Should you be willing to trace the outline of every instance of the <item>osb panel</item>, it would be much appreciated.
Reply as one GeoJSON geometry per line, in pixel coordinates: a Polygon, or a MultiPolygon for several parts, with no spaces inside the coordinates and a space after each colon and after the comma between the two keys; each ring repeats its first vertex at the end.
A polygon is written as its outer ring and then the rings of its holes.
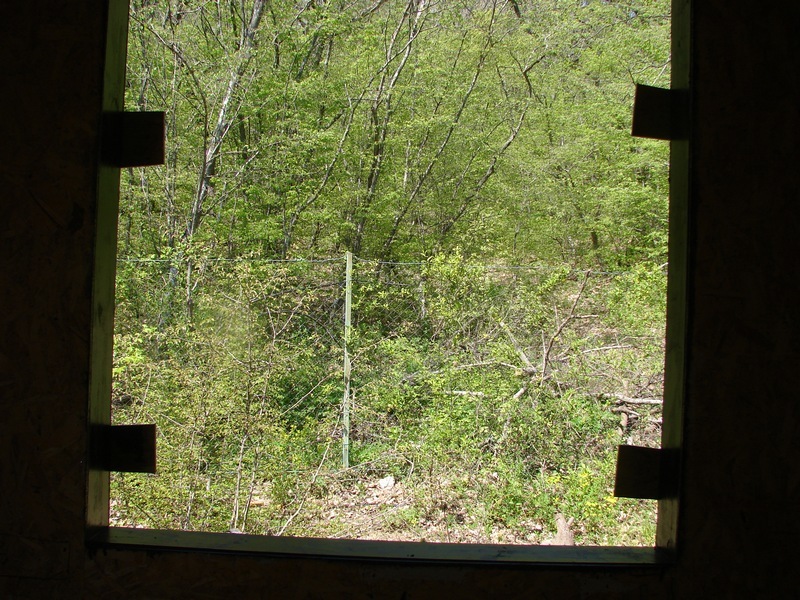
{"type": "Polygon", "coordinates": [[[0,287],[3,299],[0,320],[0,454],[5,462],[0,472],[0,590],[3,597],[52,597],[52,589],[68,593],[74,579],[75,558],[83,553],[82,526],[84,507],[84,459],[92,225],[95,179],[94,163],[100,87],[103,7],[102,1],[72,2],[23,2],[4,8],[0,26],[0,79],[5,87],[0,106],[4,115],[0,151],[0,187],[4,212],[0,224],[0,287]]]}
{"type": "Polygon", "coordinates": [[[797,458],[800,454],[800,412],[794,379],[800,364],[799,282],[797,272],[800,172],[793,166],[798,157],[800,76],[785,60],[799,55],[800,43],[788,25],[800,17],[798,6],[715,2],[696,2],[694,186],[696,237],[694,252],[692,352],[686,419],[686,498],[682,514],[683,555],[680,588],[706,597],[790,597],[787,576],[797,553],[787,552],[787,540],[795,540],[800,530],[788,507],[800,505],[797,458]]]}
{"type": "Polygon", "coordinates": [[[38,540],[7,535],[0,535],[0,556],[4,557],[0,564],[0,576],[41,579],[67,579],[69,572],[69,545],[65,542],[55,542],[48,540],[38,540]]]}
{"type": "Polygon", "coordinates": [[[253,598],[405,598],[409,599],[480,598],[528,599],[537,597],[592,600],[645,597],[659,600],[673,597],[671,580],[663,578],[658,570],[600,572],[587,569],[573,571],[530,567],[479,567],[368,563],[352,561],[272,559],[175,553],[148,554],[122,551],[111,551],[97,555],[92,562],[91,575],[87,578],[88,592],[99,598],[217,598],[230,597],[253,598]]]}
{"type": "Polygon", "coordinates": [[[15,60],[0,61],[0,77],[15,94],[3,96],[3,112],[14,126],[4,127],[0,179],[5,207],[0,225],[0,282],[4,295],[0,331],[0,408],[3,412],[0,452],[5,462],[0,474],[0,529],[5,570],[0,573],[0,595],[31,598],[404,597],[694,598],[791,597],[795,590],[782,594],[794,555],[785,548],[798,537],[794,509],[800,504],[797,462],[800,417],[794,380],[799,358],[797,251],[798,129],[798,42],[793,30],[799,8],[782,4],[696,2],[695,225],[693,296],[684,496],[681,508],[681,558],[677,569],[605,572],[528,568],[418,566],[132,551],[86,552],[83,544],[85,423],[90,302],[91,236],[104,1],[17,3],[0,18],[0,51],[15,60]]]}

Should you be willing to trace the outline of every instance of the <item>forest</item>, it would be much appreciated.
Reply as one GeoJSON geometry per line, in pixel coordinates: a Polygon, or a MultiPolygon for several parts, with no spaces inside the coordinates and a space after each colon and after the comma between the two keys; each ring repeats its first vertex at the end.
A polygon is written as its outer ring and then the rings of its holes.
{"type": "Polygon", "coordinates": [[[579,545],[654,545],[655,502],[613,497],[617,445],[660,446],[667,261],[669,162],[667,143],[630,137],[634,85],[670,86],[668,0],[131,0],[125,109],[166,113],[166,162],[161,166],[122,170],[119,215],[112,409],[114,423],[156,423],[158,473],[112,476],[111,524],[135,527],[337,538],[520,544],[549,543],[565,518],[579,545]]]}

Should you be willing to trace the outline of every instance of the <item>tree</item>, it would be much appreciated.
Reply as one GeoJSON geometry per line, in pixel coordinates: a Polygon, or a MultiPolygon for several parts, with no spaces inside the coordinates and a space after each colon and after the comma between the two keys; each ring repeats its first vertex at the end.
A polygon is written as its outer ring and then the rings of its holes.
{"type": "Polygon", "coordinates": [[[321,532],[308,509],[331,488],[342,491],[388,472],[414,486],[424,500],[410,522],[450,523],[439,506],[452,506],[485,529],[522,526],[526,514],[569,509],[597,541],[599,525],[619,517],[604,488],[619,434],[652,435],[646,413],[608,402],[608,398],[657,395],[662,363],[667,161],[666,146],[629,137],[633,81],[659,85],[669,75],[666,2],[502,0],[376,0],[291,2],[158,0],[132,3],[127,90],[129,107],[167,111],[167,163],[161,168],[127,171],[121,205],[115,364],[115,419],[157,421],[162,435],[162,474],[145,485],[133,477],[118,478],[118,522],[146,522],[153,526],[272,533],[321,532]],[[356,251],[353,323],[353,468],[340,473],[332,446],[340,440],[343,251],[356,251]],[[620,425],[620,413],[642,425],[620,425]]]}

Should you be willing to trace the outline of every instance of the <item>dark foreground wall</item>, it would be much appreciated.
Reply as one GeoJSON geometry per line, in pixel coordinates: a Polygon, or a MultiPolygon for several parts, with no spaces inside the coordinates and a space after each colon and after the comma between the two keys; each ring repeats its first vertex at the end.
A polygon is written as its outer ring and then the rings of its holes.
{"type": "Polygon", "coordinates": [[[675,566],[632,569],[563,570],[541,567],[485,567],[404,565],[121,550],[88,552],[85,543],[85,463],[92,250],[106,0],[13,2],[0,15],[0,80],[3,86],[0,149],[0,469],[0,598],[344,597],[387,598],[790,598],[797,594],[793,580],[799,529],[794,511],[800,506],[800,395],[794,378],[800,370],[800,322],[798,273],[800,178],[798,159],[800,77],[797,26],[800,9],[791,3],[694,1],[694,131],[692,141],[692,237],[688,382],[685,419],[685,463],[680,522],[680,553],[675,566]]]}

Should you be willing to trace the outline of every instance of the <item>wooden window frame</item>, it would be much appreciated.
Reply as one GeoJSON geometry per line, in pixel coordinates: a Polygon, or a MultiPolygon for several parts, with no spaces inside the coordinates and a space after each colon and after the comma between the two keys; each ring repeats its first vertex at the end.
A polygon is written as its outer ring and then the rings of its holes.
{"type": "MultiPolygon", "coordinates": [[[[659,499],[655,547],[551,546],[406,542],[304,538],[113,527],[109,525],[110,473],[87,463],[87,486],[86,539],[89,547],[242,553],[275,556],[292,556],[371,560],[511,564],[515,563],[572,566],[655,566],[673,563],[677,555],[680,484],[672,497],[659,499]]],[[[662,448],[678,456],[679,470],[683,432],[689,265],[689,248],[690,139],[670,141],[670,176],[667,313],[662,448]]],[[[92,428],[110,425],[116,263],[120,181],[120,168],[101,161],[98,168],[95,256],[93,281],[90,388],[87,430],[87,457],[92,428]]],[[[128,25],[129,0],[108,0],[106,48],[102,110],[104,114],[123,111],[128,25]]],[[[671,44],[672,52],[672,89],[690,91],[691,0],[672,0],[671,44]]]]}

